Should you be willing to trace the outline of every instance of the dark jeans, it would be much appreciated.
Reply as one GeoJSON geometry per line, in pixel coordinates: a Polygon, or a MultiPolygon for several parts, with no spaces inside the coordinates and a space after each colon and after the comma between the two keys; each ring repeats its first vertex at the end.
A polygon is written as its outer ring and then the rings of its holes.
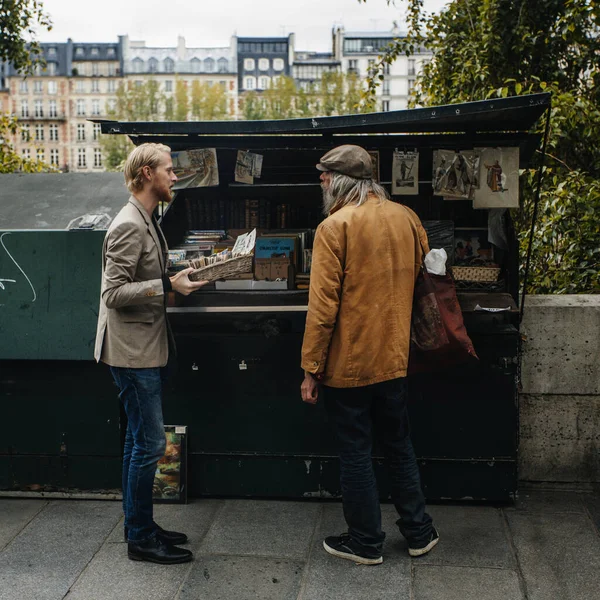
{"type": "Polygon", "coordinates": [[[425,499],[421,488],[419,472],[411,440],[407,406],[407,378],[400,378],[376,384],[354,388],[324,388],[325,407],[334,430],[339,449],[342,494],[344,514],[352,539],[369,552],[381,553],[385,536],[381,526],[381,515],[378,491],[372,464],[372,432],[374,424],[376,435],[381,436],[391,485],[391,497],[400,517],[397,523],[401,532],[409,542],[418,542],[429,538],[432,531],[432,520],[425,510],[425,499]]]}
{"type": "Polygon", "coordinates": [[[163,368],[144,368],[136,369],[111,367],[111,372],[120,391],[119,397],[124,407],[128,421],[124,447],[122,483],[123,491],[123,508],[129,541],[144,541],[153,537],[157,532],[153,519],[152,489],[158,461],[163,457],[166,447],[162,408],[163,368]]]}

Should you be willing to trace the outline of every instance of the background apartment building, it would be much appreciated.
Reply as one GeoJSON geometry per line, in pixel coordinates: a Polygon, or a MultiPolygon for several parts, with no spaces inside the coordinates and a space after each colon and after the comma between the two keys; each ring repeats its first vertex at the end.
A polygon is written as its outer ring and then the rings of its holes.
{"type": "Polygon", "coordinates": [[[26,158],[37,158],[65,171],[80,171],[103,170],[102,157],[99,141],[99,127],[87,121],[90,117],[106,118],[121,76],[119,44],[74,43],[71,39],[65,43],[42,43],[41,47],[46,67],[37,66],[32,75],[24,76],[16,72],[12,66],[7,65],[5,80],[9,98],[8,105],[5,110],[18,116],[22,131],[14,140],[16,151],[26,158]]]}
{"type": "MultiPolygon", "coordinates": [[[[184,81],[190,95],[194,81],[221,86],[226,93],[227,99],[227,112],[231,118],[237,118],[237,104],[238,86],[236,48],[235,37],[233,37],[230,46],[220,47],[186,47],[185,38],[180,36],[176,47],[147,47],[144,41],[130,41],[128,36],[120,36],[120,43],[123,50],[123,65],[125,81],[139,84],[152,78],[159,83],[159,92],[163,94],[168,101],[174,98],[178,81],[184,81]]],[[[188,119],[193,119],[193,114],[188,114],[188,119]]]]}
{"type": "MultiPolygon", "coordinates": [[[[361,79],[365,79],[376,63],[379,55],[385,52],[394,39],[403,35],[399,31],[377,32],[346,32],[343,27],[336,27],[333,31],[333,57],[340,62],[344,73],[356,73],[361,79]]],[[[415,85],[416,77],[425,62],[431,61],[432,55],[428,52],[422,51],[410,57],[401,54],[391,65],[386,65],[384,72],[384,79],[376,91],[377,109],[382,111],[399,110],[407,108],[409,95],[415,85]]]]}

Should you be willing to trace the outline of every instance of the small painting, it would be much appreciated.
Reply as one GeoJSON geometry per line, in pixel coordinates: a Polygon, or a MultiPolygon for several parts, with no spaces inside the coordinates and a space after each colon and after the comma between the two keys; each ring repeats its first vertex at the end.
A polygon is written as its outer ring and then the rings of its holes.
{"type": "Polygon", "coordinates": [[[392,175],[392,195],[414,195],[418,194],[418,185],[419,156],[418,152],[400,151],[393,152],[392,175]]]}
{"type": "Polygon", "coordinates": [[[165,434],[167,444],[165,454],[158,463],[153,486],[153,499],[155,503],[187,503],[187,426],[181,426],[165,425],[165,434]]]}
{"type": "Polygon", "coordinates": [[[476,149],[480,152],[481,184],[474,194],[474,208],[517,208],[519,204],[519,147],[512,148],[484,148],[476,149]]]}
{"type": "Polygon", "coordinates": [[[486,266],[494,263],[493,246],[488,240],[488,232],[487,228],[455,228],[454,233],[454,265],[459,266],[486,266]]]}

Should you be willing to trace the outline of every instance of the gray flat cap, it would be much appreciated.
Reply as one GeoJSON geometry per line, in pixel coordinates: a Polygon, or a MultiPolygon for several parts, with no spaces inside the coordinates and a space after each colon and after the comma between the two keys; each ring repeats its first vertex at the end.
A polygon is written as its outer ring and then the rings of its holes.
{"type": "Polygon", "coordinates": [[[321,157],[320,161],[315,167],[321,171],[334,171],[359,179],[372,179],[372,159],[368,152],[362,147],[355,145],[341,145],[331,150],[321,157]]]}

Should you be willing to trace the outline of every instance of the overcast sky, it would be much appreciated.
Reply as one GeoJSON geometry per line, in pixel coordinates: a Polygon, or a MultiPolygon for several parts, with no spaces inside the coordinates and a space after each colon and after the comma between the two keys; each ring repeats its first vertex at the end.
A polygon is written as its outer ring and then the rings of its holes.
{"type": "MultiPolygon", "coordinates": [[[[296,50],[331,51],[331,27],[337,23],[352,31],[379,30],[390,30],[394,19],[399,22],[401,29],[404,16],[402,0],[396,0],[396,7],[387,5],[386,0],[369,0],[365,5],[354,0],[130,0],[43,0],[44,9],[49,13],[53,22],[53,31],[39,33],[40,41],[63,42],[69,38],[81,42],[116,42],[118,35],[128,34],[132,40],[145,40],[149,46],[176,46],[178,34],[184,36],[188,47],[228,45],[231,35],[248,36],[279,36],[296,33],[296,50]]],[[[438,11],[449,0],[424,0],[427,11],[438,11]]]]}

